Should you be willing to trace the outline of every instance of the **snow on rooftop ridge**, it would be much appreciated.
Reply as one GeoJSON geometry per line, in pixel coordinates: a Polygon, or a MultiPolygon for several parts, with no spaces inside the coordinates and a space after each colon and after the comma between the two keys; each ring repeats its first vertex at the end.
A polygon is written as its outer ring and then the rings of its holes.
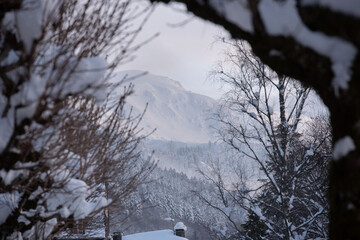
{"type": "Polygon", "coordinates": [[[174,230],[183,230],[187,231],[187,228],[183,222],[177,222],[175,226],[174,225],[174,230]]]}
{"type": "Polygon", "coordinates": [[[180,236],[175,236],[172,230],[157,230],[159,231],[155,231],[139,233],[123,236],[123,240],[185,240],[188,238],[178,237],[180,236]]]}

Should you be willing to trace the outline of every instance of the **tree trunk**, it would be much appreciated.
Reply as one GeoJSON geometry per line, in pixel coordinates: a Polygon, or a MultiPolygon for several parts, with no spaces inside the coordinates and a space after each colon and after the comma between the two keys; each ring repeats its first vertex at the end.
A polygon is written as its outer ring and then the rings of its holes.
{"type": "MultiPolygon", "coordinates": [[[[335,159],[332,163],[330,171],[330,204],[331,208],[330,215],[330,233],[331,239],[360,239],[360,154],[360,133],[359,129],[360,117],[360,100],[357,91],[360,87],[358,82],[351,89],[352,94],[347,95],[340,99],[334,101],[332,106],[328,105],[332,114],[331,119],[334,135],[334,157],[338,157],[338,148],[345,137],[350,137],[353,141],[355,149],[345,156],[335,159]]],[[[347,148],[351,147],[351,143],[345,142],[343,147],[347,148]]]]}

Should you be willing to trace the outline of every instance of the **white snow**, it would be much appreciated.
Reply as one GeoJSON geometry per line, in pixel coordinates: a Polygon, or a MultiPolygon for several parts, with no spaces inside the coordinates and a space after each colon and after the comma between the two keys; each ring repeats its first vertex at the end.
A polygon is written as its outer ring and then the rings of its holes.
{"type": "Polygon", "coordinates": [[[261,209],[257,206],[253,207],[250,209],[262,220],[266,219],[265,218],[262,213],[261,209]]]}
{"type": "MultiPolygon", "coordinates": [[[[11,96],[10,101],[10,107],[4,117],[0,117],[0,131],[2,135],[0,139],[0,153],[4,150],[8,143],[13,133],[14,125],[20,123],[27,118],[32,118],[37,108],[39,99],[42,97],[46,90],[46,85],[52,81],[56,81],[51,93],[55,96],[60,95],[65,96],[69,94],[74,94],[81,93],[84,95],[90,95],[96,98],[97,102],[102,102],[106,96],[106,91],[102,88],[104,83],[104,76],[107,69],[107,63],[105,59],[99,57],[85,58],[80,60],[80,63],[75,57],[69,60],[74,63],[61,73],[66,76],[68,71],[76,70],[71,75],[69,79],[54,79],[39,75],[36,71],[31,73],[29,79],[19,86],[19,92],[11,96]],[[76,69],[69,69],[75,65],[76,69]]],[[[3,116],[6,107],[8,103],[6,98],[0,93],[0,116],[3,116]]],[[[52,50],[48,50],[48,54],[45,54],[44,58],[48,58],[52,56],[52,50]]],[[[39,63],[43,60],[39,59],[37,60],[39,63]]],[[[1,61],[0,66],[5,64],[1,61]]],[[[47,74],[51,75],[49,69],[47,74]]],[[[59,71],[56,68],[53,72],[59,71]]],[[[49,112],[44,112],[45,116],[49,112]]]]}
{"type": "Polygon", "coordinates": [[[273,115],[273,111],[274,112],[272,107],[270,105],[268,108],[268,113],[271,115],[273,115]]]}
{"type": "Polygon", "coordinates": [[[63,217],[73,214],[75,220],[84,218],[91,213],[109,204],[111,202],[100,196],[96,201],[92,202],[88,201],[87,198],[90,194],[87,183],[77,179],[70,179],[63,188],[54,190],[44,195],[44,199],[46,199],[47,212],[40,214],[45,217],[58,213],[63,217]],[[59,209],[60,205],[62,207],[59,209]]]}
{"type": "Polygon", "coordinates": [[[32,48],[33,42],[37,39],[41,37],[44,26],[48,21],[52,21],[56,20],[59,1],[57,0],[50,1],[42,0],[33,0],[29,1],[23,1],[21,9],[15,11],[7,12],[4,17],[2,24],[6,29],[16,34],[17,38],[23,42],[25,51],[26,54],[30,54],[32,48]]]}
{"type": "MultiPolygon", "coordinates": [[[[66,96],[70,94],[78,94],[90,96],[94,97],[100,104],[106,97],[106,92],[104,89],[105,79],[105,75],[108,68],[107,62],[104,58],[100,57],[95,57],[83,58],[79,60],[77,57],[69,57],[64,54],[58,62],[60,69],[54,69],[52,75],[61,75],[60,80],[56,78],[54,80],[50,79],[49,81],[56,81],[55,84],[56,84],[51,90],[51,94],[56,95],[60,92],[62,97],[66,96]],[[66,69],[61,69],[64,63],[66,69]],[[65,63],[61,62],[65,60],[65,63]]],[[[48,57],[50,60],[54,54],[61,50],[55,47],[51,47],[45,54],[44,61],[46,61],[48,57]]],[[[38,61],[42,61],[41,59],[38,61]]]]}
{"type": "MultiPolygon", "coordinates": [[[[2,118],[0,116],[0,130],[1,134],[0,143],[0,152],[2,152],[4,150],[8,143],[12,135],[14,127],[14,108],[10,108],[6,117],[2,118]]],[[[2,114],[6,105],[6,103],[2,102],[0,102],[0,114],[2,114]]]]}
{"type": "MultiPolygon", "coordinates": [[[[34,55],[34,64],[28,69],[19,66],[6,74],[19,88],[8,98],[3,95],[4,86],[0,84],[0,153],[4,151],[12,136],[16,124],[20,123],[25,119],[32,119],[40,100],[45,94],[48,100],[61,100],[71,93],[94,96],[99,102],[105,99],[106,93],[102,88],[104,83],[104,76],[108,67],[105,59],[99,57],[81,58],[75,57],[71,52],[66,52],[54,61],[54,57],[61,46],[47,46],[41,49],[39,53],[34,55]],[[55,64],[44,64],[50,62],[55,64]],[[20,74],[24,78],[19,78],[20,74]]],[[[49,178],[53,181],[51,189],[43,189],[39,187],[29,198],[32,199],[41,194],[41,198],[35,208],[27,211],[19,207],[22,215],[18,218],[19,222],[30,224],[27,218],[36,215],[50,219],[45,223],[40,220],[22,236],[20,232],[13,232],[11,236],[18,238],[32,239],[35,231],[41,226],[43,230],[41,237],[46,239],[58,221],[53,217],[58,214],[65,218],[73,214],[75,220],[82,218],[112,202],[102,197],[94,199],[88,199],[91,193],[88,185],[82,181],[71,177],[65,166],[60,170],[41,173],[39,177],[44,180],[49,178]]],[[[58,0],[51,1],[41,0],[24,0],[19,10],[7,12],[1,23],[1,27],[15,34],[18,40],[23,43],[25,54],[29,54],[33,48],[34,41],[39,38],[48,22],[57,18],[58,0]]],[[[19,205],[19,200],[23,193],[14,191],[9,193],[0,193],[0,225],[6,220],[19,205]]],[[[8,170],[0,169],[0,174],[3,184],[10,185],[18,178],[29,174],[28,170],[8,170]]],[[[5,68],[19,60],[19,56],[24,53],[20,51],[11,51],[1,59],[0,66],[5,68]]],[[[14,168],[27,167],[38,163],[23,164],[17,163],[14,168]]],[[[49,109],[43,112],[43,116],[49,116],[51,108],[48,104],[49,109]]],[[[36,128],[39,124],[32,122],[29,128],[36,128]]],[[[19,151],[19,149],[12,148],[11,151],[19,151]]]]}
{"type": "Polygon", "coordinates": [[[303,24],[296,7],[296,1],[294,0],[281,1],[267,0],[262,0],[259,5],[259,11],[268,33],[272,35],[281,36],[290,36],[306,47],[308,47],[320,54],[329,58],[332,63],[332,69],[334,76],[332,83],[335,94],[338,95],[339,89],[347,90],[351,74],[351,69],[353,61],[357,53],[357,50],[354,45],[344,40],[337,37],[328,36],[322,33],[312,31],[303,24]]]}
{"type": "Polygon", "coordinates": [[[340,139],[334,144],[333,155],[334,160],[336,161],[344,157],[350,152],[356,149],[353,139],[349,136],[346,136],[340,139]]]}
{"type": "Polygon", "coordinates": [[[335,12],[339,12],[350,15],[360,18],[360,1],[358,0],[308,0],[303,0],[299,2],[304,6],[309,5],[318,5],[318,6],[330,8],[330,9],[335,12]]]}
{"type": "Polygon", "coordinates": [[[257,115],[253,112],[249,112],[250,117],[251,117],[255,119],[257,119],[257,115]]]}
{"type": "Polygon", "coordinates": [[[224,0],[212,0],[208,3],[213,6],[214,10],[219,11],[217,12],[228,20],[228,21],[233,23],[239,26],[244,30],[251,33],[254,31],[252,21],[252,14],[250,10],[248,8],[248,4],[246,0],[239,0],[235,1],[231,0],[227,0],[225,4],[224,5],[224,0]]]}
{"type": "Polygon", "coordinates": [[[10,193],[1,193],[0,196],[0,225],[3,224],[14,209],[17,208],[18,204],[19,201],[22,194],[21,194],[17,191],[10,193]]]}
{"type": "Polygon", "coordinates": [[[42,30],[42,15],[43,9],[42,9],[40,1],[37,1],[37,4],[33,4],[36,5],[31,8],[33,9],[20,10],[15,12],[15,19],[20,38],[24,44],[25,50],[26,53],[29,54],[32,48],[32,46],[33,42],[41,36],[42,30]]]}
{"type": "Polygon", "coordinates": [[[175,226],[174,225],[174,230],[177,230],[182,229],[186,231],[187,229],[187,228],[183,222],[177,222],[175,226]]]}
{"type": "MultiPolygon", "coordinates": [[[[150,137],[151,139],[173,141],[193,143],[207,143],[214,139],[214,132],[211,128],[209,122],[210,112],[216,107],[218,103],[209,97],[187,91],[177,82],[166,77],[148,74],[132,81],[135,85],[135,93],[127,99],[128,106],[132,105],[134,113],[141,113],[144,109],[147,102],[149,105],[140,126],[144,128],[145,132],[149,132],[156,128],[156,131],[150,137]]],[[[112,81],[120,81],[124,75],[134,76],[139,74],[139,71],[125,71],[117,74],[112,81]]],[[[122,87],[118,90],[122,93],[122,87]]],[[[114,94],[117,96],[115,90],[114,94]]]]}
{"type": "Polygon", "coordinates": [[[19,60],[19,56],[17,54],[14,50],[10,50],[7,56],[0,64],[0,66],[4,66],[12,64],[18,61],[19,60]]]}
{"type": "Polygon", "coordinates": [[[282,53],[280,51],[273,49],[271,51],[270,49],[269,55],[272,56],[284,57],[282,53]]]}
{"type": "Polygon", "coordinates": [[[112,200],[107,200],[101,196],[90,201],[88,198],[91,192],[87,184],[79,179],[74,179],[69,177],[69,172],[66,170],[59,170],[51,173],[54,180],[54,188],[46,192],[39,187],[38,189],[31,194],[30,199],[32,199],[41,193],[43,195],[44,203],[38,203],[43,204],[47,207],[45,208],[39,204],[39,207],[30,211],[23,211],[24,216],[31,216],[35,214],[40,214],[41,217],[50,217],[58,214],[65,218],[73,214],[75,220],[84,218],[92,212],[94,212],[103,207],[109,204],[112,200]],[[60,186],[56,187],[57,182],[60,186]]]}
{"type": "MultiPolygon", "coordinates": [[[[107,63],[105,59],[101,57],[93,57],[91,58],[84,58],[79,62],[74,74],[72,74],[71,78],[67,85],[65,89],[71,93],[83,92],[84,95],[90,95],[95,97],[98,102],[102,102],[106,97],[106,91],[102,88],[98,89],[104,84],[104,77],[108,67],[107,63]]],[[[68,94],[67,92],[64,94],[68,94]]]]}
{"type": "Polygon", "coordinates": [[[314,151],[313,148],[311,148],[307,150],[305,156],[305,157],[308,156],[313,156],[314,155],[314,151]]]}
{"type": "Polygon", "coordinates": [[[25,223],[23,224],[27,225],[31,223],[25,216],[21,215],[20,215],[18,219],[19,224],[20,223],[25,223]]]}
{"type": "Polygon", "coordinates": [[[276,188],[278,194],[280,194],[281,193],[280,188],[279,188],[275,179],[272,173],[269,173],[268,176],[270,178],[271,182],[276,188]]]}
{"type": "Polygon", "coordinates": [[[173,231],[169,230],[158,230],[160,231],[155,231],[139,233],[125,236],[124,235],[123,240],[184,240],[187,238],[179,237],[174,235],[173,231]]]}
{"type": "Polygon", "coordinates": [[[7,171],[3,169],[1,169],[0,172],[0,176],[5,184],[5,185],[9,185],[17,178],[22,175],[24,176],[28,175],[28,171],[24,170],[11,170],[7,171]]]}
{"type": "Polygon", "coordinates": [[[57,224],[57,219],[55,218],[53,218],[51,219],[47,221],[46,220],[44,232],[44,238],[42,239],[48,239],[46,238],[50,235],[54,228],[57,224]]]}

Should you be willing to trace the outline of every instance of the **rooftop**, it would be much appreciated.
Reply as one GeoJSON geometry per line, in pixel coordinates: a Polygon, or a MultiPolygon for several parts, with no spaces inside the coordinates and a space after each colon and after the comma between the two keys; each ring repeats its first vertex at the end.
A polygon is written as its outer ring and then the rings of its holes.
{"type": "Polygon", "coordinates": [[[175,236],[172,230],[160,230],[156,231],[146,232],[134,234],[124,236],[123,239],[124,240],[187,240],[186,238],[175,236]]]}

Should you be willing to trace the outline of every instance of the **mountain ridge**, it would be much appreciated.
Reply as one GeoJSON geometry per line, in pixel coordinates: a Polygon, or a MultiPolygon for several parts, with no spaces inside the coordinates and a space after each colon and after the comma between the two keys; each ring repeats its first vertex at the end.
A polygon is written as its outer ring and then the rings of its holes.
{"type": "Polygon", "coordinates": [[[134,94],[128,97],[127,102],[128,106],[133,108],[134,113],[141,113],[148,104],[147,110],[140,124],[145,132],[150,132],[154,129],[157,129],[154,133],[150,135],[150,139],[185,142],[192,143],[206,143],[214,139],[214,132],[211,127],[211,111],[218,105],[217,101],[207,96],[191,92],[184,89],[180,83],[167,77],[151,74],[141,75],[142,71],[132,70],[130,71],[124,71],[116,73],[113,82],[117,79],[123,79],[125,75],[132,80],[128,81],[134,84],[134,94]]]}

